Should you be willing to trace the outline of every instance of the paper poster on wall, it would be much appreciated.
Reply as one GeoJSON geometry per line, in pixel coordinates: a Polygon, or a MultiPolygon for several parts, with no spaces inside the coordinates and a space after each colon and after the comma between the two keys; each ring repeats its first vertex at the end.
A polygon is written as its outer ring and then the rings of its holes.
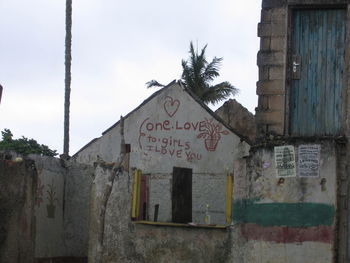
{"type": "Polygon", "coordinates": [[[319,177],[320,159],[320,152],[321,146],[319,145],[300,145],[298,151],[299,160],[298,161],[298,173],[300,177],[319,177]]]}
{"type": "Polygon", "coordinates": [[[294,146],[288,145],[284,146],[278,146],[274,147],[275,160],[276,166],[277,177],[295,177],[296,175],[296,168],[295,155],[294,146]]]}

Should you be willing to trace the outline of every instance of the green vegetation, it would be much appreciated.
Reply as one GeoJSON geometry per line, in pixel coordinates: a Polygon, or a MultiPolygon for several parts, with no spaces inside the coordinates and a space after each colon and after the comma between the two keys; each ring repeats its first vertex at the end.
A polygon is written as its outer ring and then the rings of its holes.
{"type": "MultiPolygon", "coordinates": [[[[222,58],[214,57],[211,62],[206,61],[205,53],[207,45],[206,44],[199,54],[197,49],[195,52],[192,41],[190,43],[190,49],[189,53],[190,55],[188,60],[182,60],[182,66],[183,70],[181,80],[186,88],[190,90],[200,98],[206,104],[210,103],[214,104],[228,98],[232,95],[236,95],[239,90],[227,81],[222,82],[214,85],[211,84],[214,79],[220,75],[219,71],[222,60],[222,58]]],[[[152,80],[146,83],[148,88],[153,87],[164,87],[164,85],[155,80],[152,80]]]]}
{"type": "Polygon", "coordinates": [[[33,154],[37,154],[54,157],[55,156],[59,154],[55,151],[57,150],[52,150],[47,146],[42,144],[38,144],[36,140],[32,139],[29,139],[23,136],[19,139],[13,139],[13,135],[11,131],[8,129],[3,129],[5,130],[1,132],[2,136],[2,140],[0,142],[0,150],[10,150],[14,151],[23,155],[33,154]]]}

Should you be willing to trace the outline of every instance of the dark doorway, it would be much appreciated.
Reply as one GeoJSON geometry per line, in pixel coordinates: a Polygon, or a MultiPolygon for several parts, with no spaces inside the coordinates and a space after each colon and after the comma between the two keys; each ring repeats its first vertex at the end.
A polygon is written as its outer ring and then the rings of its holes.
{"type": "Polygon", "coordinates": [[[187,168],[183,168],[173,167],[172,190],[172,221],[178,223],[188,223],[192,221],[192,169],[187,168]]]}

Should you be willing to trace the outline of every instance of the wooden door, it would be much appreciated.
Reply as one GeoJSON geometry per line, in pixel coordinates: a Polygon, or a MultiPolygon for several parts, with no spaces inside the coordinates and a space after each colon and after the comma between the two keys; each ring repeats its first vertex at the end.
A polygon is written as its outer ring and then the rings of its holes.
{"type": "Polygon", "coordinates": [[[148,180],[148,176],[146,175],[141,175],[140,190],[140,198],[139,215],[138,220],[148,220],[149,216],[148,215],[148,201],[149,197],[148,180]]]}
{"type": "Polygon", "coordinates": [[[172,222],[181,223],[188,223],[192,221],[192,169],[173,167],[172,194],[172,222]]]}
{"type": "Polygon", "coordinates": [[[296,10],[293,12],[292,25],[292,41],[291,39],[292,56],[290,60],[291,73],[290,110],[290,131],[291,135],[300,136],[310,136],[339,135],[341,130],[343,81],[346,29],[346,9],[323,9],[311,10],[296,10]]]}

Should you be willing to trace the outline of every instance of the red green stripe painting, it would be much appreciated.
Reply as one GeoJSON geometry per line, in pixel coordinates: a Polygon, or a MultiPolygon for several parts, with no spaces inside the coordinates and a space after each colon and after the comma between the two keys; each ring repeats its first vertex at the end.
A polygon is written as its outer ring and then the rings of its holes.
{"type": "Polygon", "coordinates": [[[233,207],[233,218],[235,222],[242,223],[242,234],[248,239],[270,241],[280,243],[286,243],[312,241],[331,243],[334,237],[334,229],[335,207],[331,205],[320,203],[258,203],[258,200],[239,200],[234,202],[233,207]]]}

